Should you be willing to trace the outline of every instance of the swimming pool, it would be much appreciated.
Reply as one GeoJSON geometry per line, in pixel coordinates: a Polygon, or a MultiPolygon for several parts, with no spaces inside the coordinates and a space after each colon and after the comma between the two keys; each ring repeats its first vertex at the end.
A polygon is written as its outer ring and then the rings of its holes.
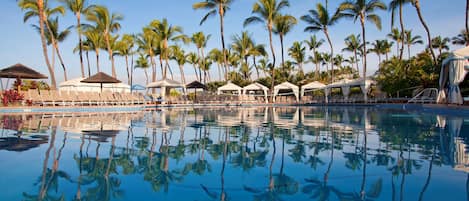
{"type": "Polygon", "coordinates": [[[466,200],[469,193],[469,158],[467,146],[468,141],[469,117],[441,115],[395,109],[368,107],[220,107],[216,108],[163,108],[151,111],[136,111],[111,113],[41,114],[0,115],[3,129],[0,135],[0,189],[0,200],[123,200],[389,200],[466,200]]]}

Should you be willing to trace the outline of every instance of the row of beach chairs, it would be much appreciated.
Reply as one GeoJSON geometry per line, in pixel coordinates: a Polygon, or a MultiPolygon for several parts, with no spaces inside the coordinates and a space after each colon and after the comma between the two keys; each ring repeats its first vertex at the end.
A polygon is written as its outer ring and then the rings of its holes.
{"type": "Polygon", "coordinates": [[[145,99],[143,95],[138,93],[123,93],[106,91],[100,92],[72,92],[52,90],[41,91],[35,90],[29,90],[24,93],[24,100],[30,100],[33,105],[50,106],[74,106],[78,105],[85,106],[90,106],[94,105],[98,106],[111,105],[138,105],[146,103],[145,99]]]}

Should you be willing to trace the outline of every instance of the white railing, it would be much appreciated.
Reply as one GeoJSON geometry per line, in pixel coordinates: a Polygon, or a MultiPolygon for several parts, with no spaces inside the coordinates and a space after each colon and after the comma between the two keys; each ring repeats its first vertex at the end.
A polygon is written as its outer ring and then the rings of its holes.
{"type": "Polygon", "coordinates": [[[410,103],[436,103],[436,101],[438,94],[438,89],[434,88],[428,88],[424,89],[411,99],[407,102],[410,103]]]}

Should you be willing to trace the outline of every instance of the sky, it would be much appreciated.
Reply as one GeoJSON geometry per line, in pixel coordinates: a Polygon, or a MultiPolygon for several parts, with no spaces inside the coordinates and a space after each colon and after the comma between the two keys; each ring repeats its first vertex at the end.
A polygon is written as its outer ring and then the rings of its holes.
{"type": "MultiPolygon", "coordinates": [[[[127,33],[132,34],[140,33],[143,27],[153,20],[167,18],[170,24],[183,27],[184,34],[191,35],[195,32],[202,31],[211,36],[206,49],[206,53],[213,48],[221,48],[219,21],[218,16],[208,19],[203,25],[199,26],[200,19],[207,13],[203,10],[193,10],[191,5],[202,0],[87,0],[91,4],[105,5],[111,12],[123,15],[124,19],[121,23],[122,28],[116,33],[120,35],[127,33]]],[[[3,31],[0,31],[0,68],[8,67],[17,63],[21,63],[34,68],[44,74],[49,75],[43,56],[39,34],[32,28],[32,24],[37,24],[37,19],[32,19],[25,23],[23,21],[24,12],[17,6],[17,0],[2,0],[0,8],[0,22],[3,31]]],[[[422,0],[421,5],[424,18],[431,29],[432,37],[439,35],[452,38],[458,34],[464,28],[465,18],[465,0],[422,0]]],[[[257,0],[235,0],[230,9],[225,15],[225,40],[227,47],[231,42],[231,37],[244,31],[251,33],[256,43],[263,44],[268,48],[268,33],[263,24],[256,24],[243,27],[244,19],[251,16],[252,6],[257,0]]],[[[358,34],[362,31],[359,22],[355,23],[351,20],[343,19],[329,29],[335,53],[342,53],[346,59],[351,54],[341,51],[344,47],[344,38],[351,34],[358,34]]],[[[68,70],[69,79],[81,76],[80,70],[79,55],[72,52],[78,42],[78,35],[73,31],[64,42],[59,44],[61,53],[68,70]]],[[[379,39],[385,39],[391,28],[391,15],[389,11],[379,11],[382,21],[382,31],[369,23],[367,27],[367,41],[373,41],[379,39]]],[[[406,29],[411,29],[414,35],[421,35],[423,40],[426,41],[426,35],[413,6],[409,5],[404,8],[404,19],[406,29]]],[[[318,3],[324,3],[326,0],[290,0],[290,7],[282,12],[299,18],[304,15],[318,3]]],[[[291,33],[285,37],[285,51],[289,48],[294,41],[303,41],[313,34],[320,38],[326,38],[322,32],[312,33],[303,32],[306,24],[300,20],[291,33]]],[[[115,57],[116,66],[118,79],[126,82],[125,60],[120,57],[115,57]]],[[[69,12],[64,16],[59,18],[61,30],[76,23],[76,17],[69,12]]],[[[100,66],[102,71],[111,74],[111,62],[107,60],[107,53],[101,50],[100,59],[100,66]]],[[[370,53],[368,64],[368,75],[372,74],[377,70],[378,60],[376,55],[370,53]]],[[[187,81],[196,80],[191,64],[184,67],[187,81]]],[[[144,72],[136,68],[134,82],[145,84],[144,72]]],[[[55,72],[58,84],[64,80],[62,70],[57,60],[55,67],[55,72]]],[[[277,58],[280,58],[280,43],[278,37],[274,35],[274,44],[277,58]]],[[[336,9],[342,1],[329,0],[329,10],[336,9]]],[[[94,53],[90,53],[92,74],[96,72],[94,53]]],[[[425,45],[417,45],[411,49],[414,54],[424,50],[425,45]]],[[[219,79],[216,65],[211,68],[212,79],[219,79]]],[[[177,80],[179,76],[178,66],[174,63],[170,63],[177,80]]],[[[181,44],[186,51],[197,51],[192,44],[186,45],[181,44]]],[[[313,70],[313,65],[307,64],[303,67],[307,72],[313,70]]],[[[318,50],[324,52],[329,51],[328,45],[324,45],[318,50]]],[[[53,5],[57,5],[56,0],[48,0],[53,5]]],[[[450,46],[451,51],[462,47],[450,46]]],[[[384,3],[389,4],[390,0],[383,0],[384,3]]],[[[395,46],[391,52],[395,55],[395,46]]]]}

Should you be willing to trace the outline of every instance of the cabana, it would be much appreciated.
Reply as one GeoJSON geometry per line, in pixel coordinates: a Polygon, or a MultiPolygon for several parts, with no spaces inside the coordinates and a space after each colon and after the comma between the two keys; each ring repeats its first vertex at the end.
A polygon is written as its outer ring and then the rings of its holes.
{"type": "Polygon", "coordinates": [[[303,97],[305,93],[306,92],[316,90],[323,89],[326,85],[317,81],[316,81],[309,83],[302,86],[301,89],[301,97],[303,97]]]}
{"type": "Polygon", "coordinates": [[[329,99],[327,98],[330,94],[332,88],[341,88],[342,93],[345,100],[349,100],[348,99],[350,92],[350,88],[352,87],[359,86],[366,99],[368,93],[370,89],[372,84],[375,84],[375,81],[369,78],[364,79],[362,78],[358,78],[360,79],[350,80],[346,79],[335,82],[328,85],[324,88],[326,97],[326,103],[329,99]]]}
{"type": "MultiPolygon", "coordinates": [[[[59,84],[59,91],[74,92],[72,91],[91,92],[99,92],[101,91],[101,87],[99,83],[86,83],[80,82],[86,78],[76,78],[63,82],[59,84]]],[[[114,92],[130,92],[130,86],[126,84],[122,83],[116,83],[114,84],[103,84],[103,90],[106,90],[114,92]]]]}
{"type": "Polygon", "coordinates": [[[278,85],[274,86],[274,97],[273,99],[275,103],[276,96],[278,96],[280,91],[283,90],[291,90],[294,95],[295,95],[297,103],[298,101],[299,103],[299,87],[289,82],[284,82],[278,85]]]}
{"type": "Polygon", "coordinates": [[[239,97],[242,93],[243,88],[242,88],[239,86],[230,82],[229,81],[226,85],[222,86],[217,89],[217,94],[220,95],[224,92],[237,92],[237,94],[239,97]]]}
{"type": "Polygon", "coordinates": [[[160,88],[161,94],[162,99],[163,97],[163,102],[166,95],[167,94],[169,94],[169,90],[175,88],[182,88],[185,93],[185,86],[179,82],[172,80],[168,79],[164,79],[154,82],[150,83],[145,87],[150,88],[160,88]]]}
{"type": "Polygon", "coordinates": [[[243,94],[248,95],[248,92],[262,91],[264,95],[265,101],[267,104],[268,102],[268,92],[269,88],[259,83],[256,82],[244,87],[243,90],[243,94]]]}
{"type": "Polygon", "coordinates": [[[466,75],[469,70],[469,61],[468,63],[469,55],[469,47],[466,47],[455,51],[450,54],[448,58],[444,60],[442,66],[440,74],[439,85],[439,92],[437,100],[437,104],[438,103],[463,104],[463,99],[460,92],[459,85],[462,81],[463,82],[466,75]]]}

